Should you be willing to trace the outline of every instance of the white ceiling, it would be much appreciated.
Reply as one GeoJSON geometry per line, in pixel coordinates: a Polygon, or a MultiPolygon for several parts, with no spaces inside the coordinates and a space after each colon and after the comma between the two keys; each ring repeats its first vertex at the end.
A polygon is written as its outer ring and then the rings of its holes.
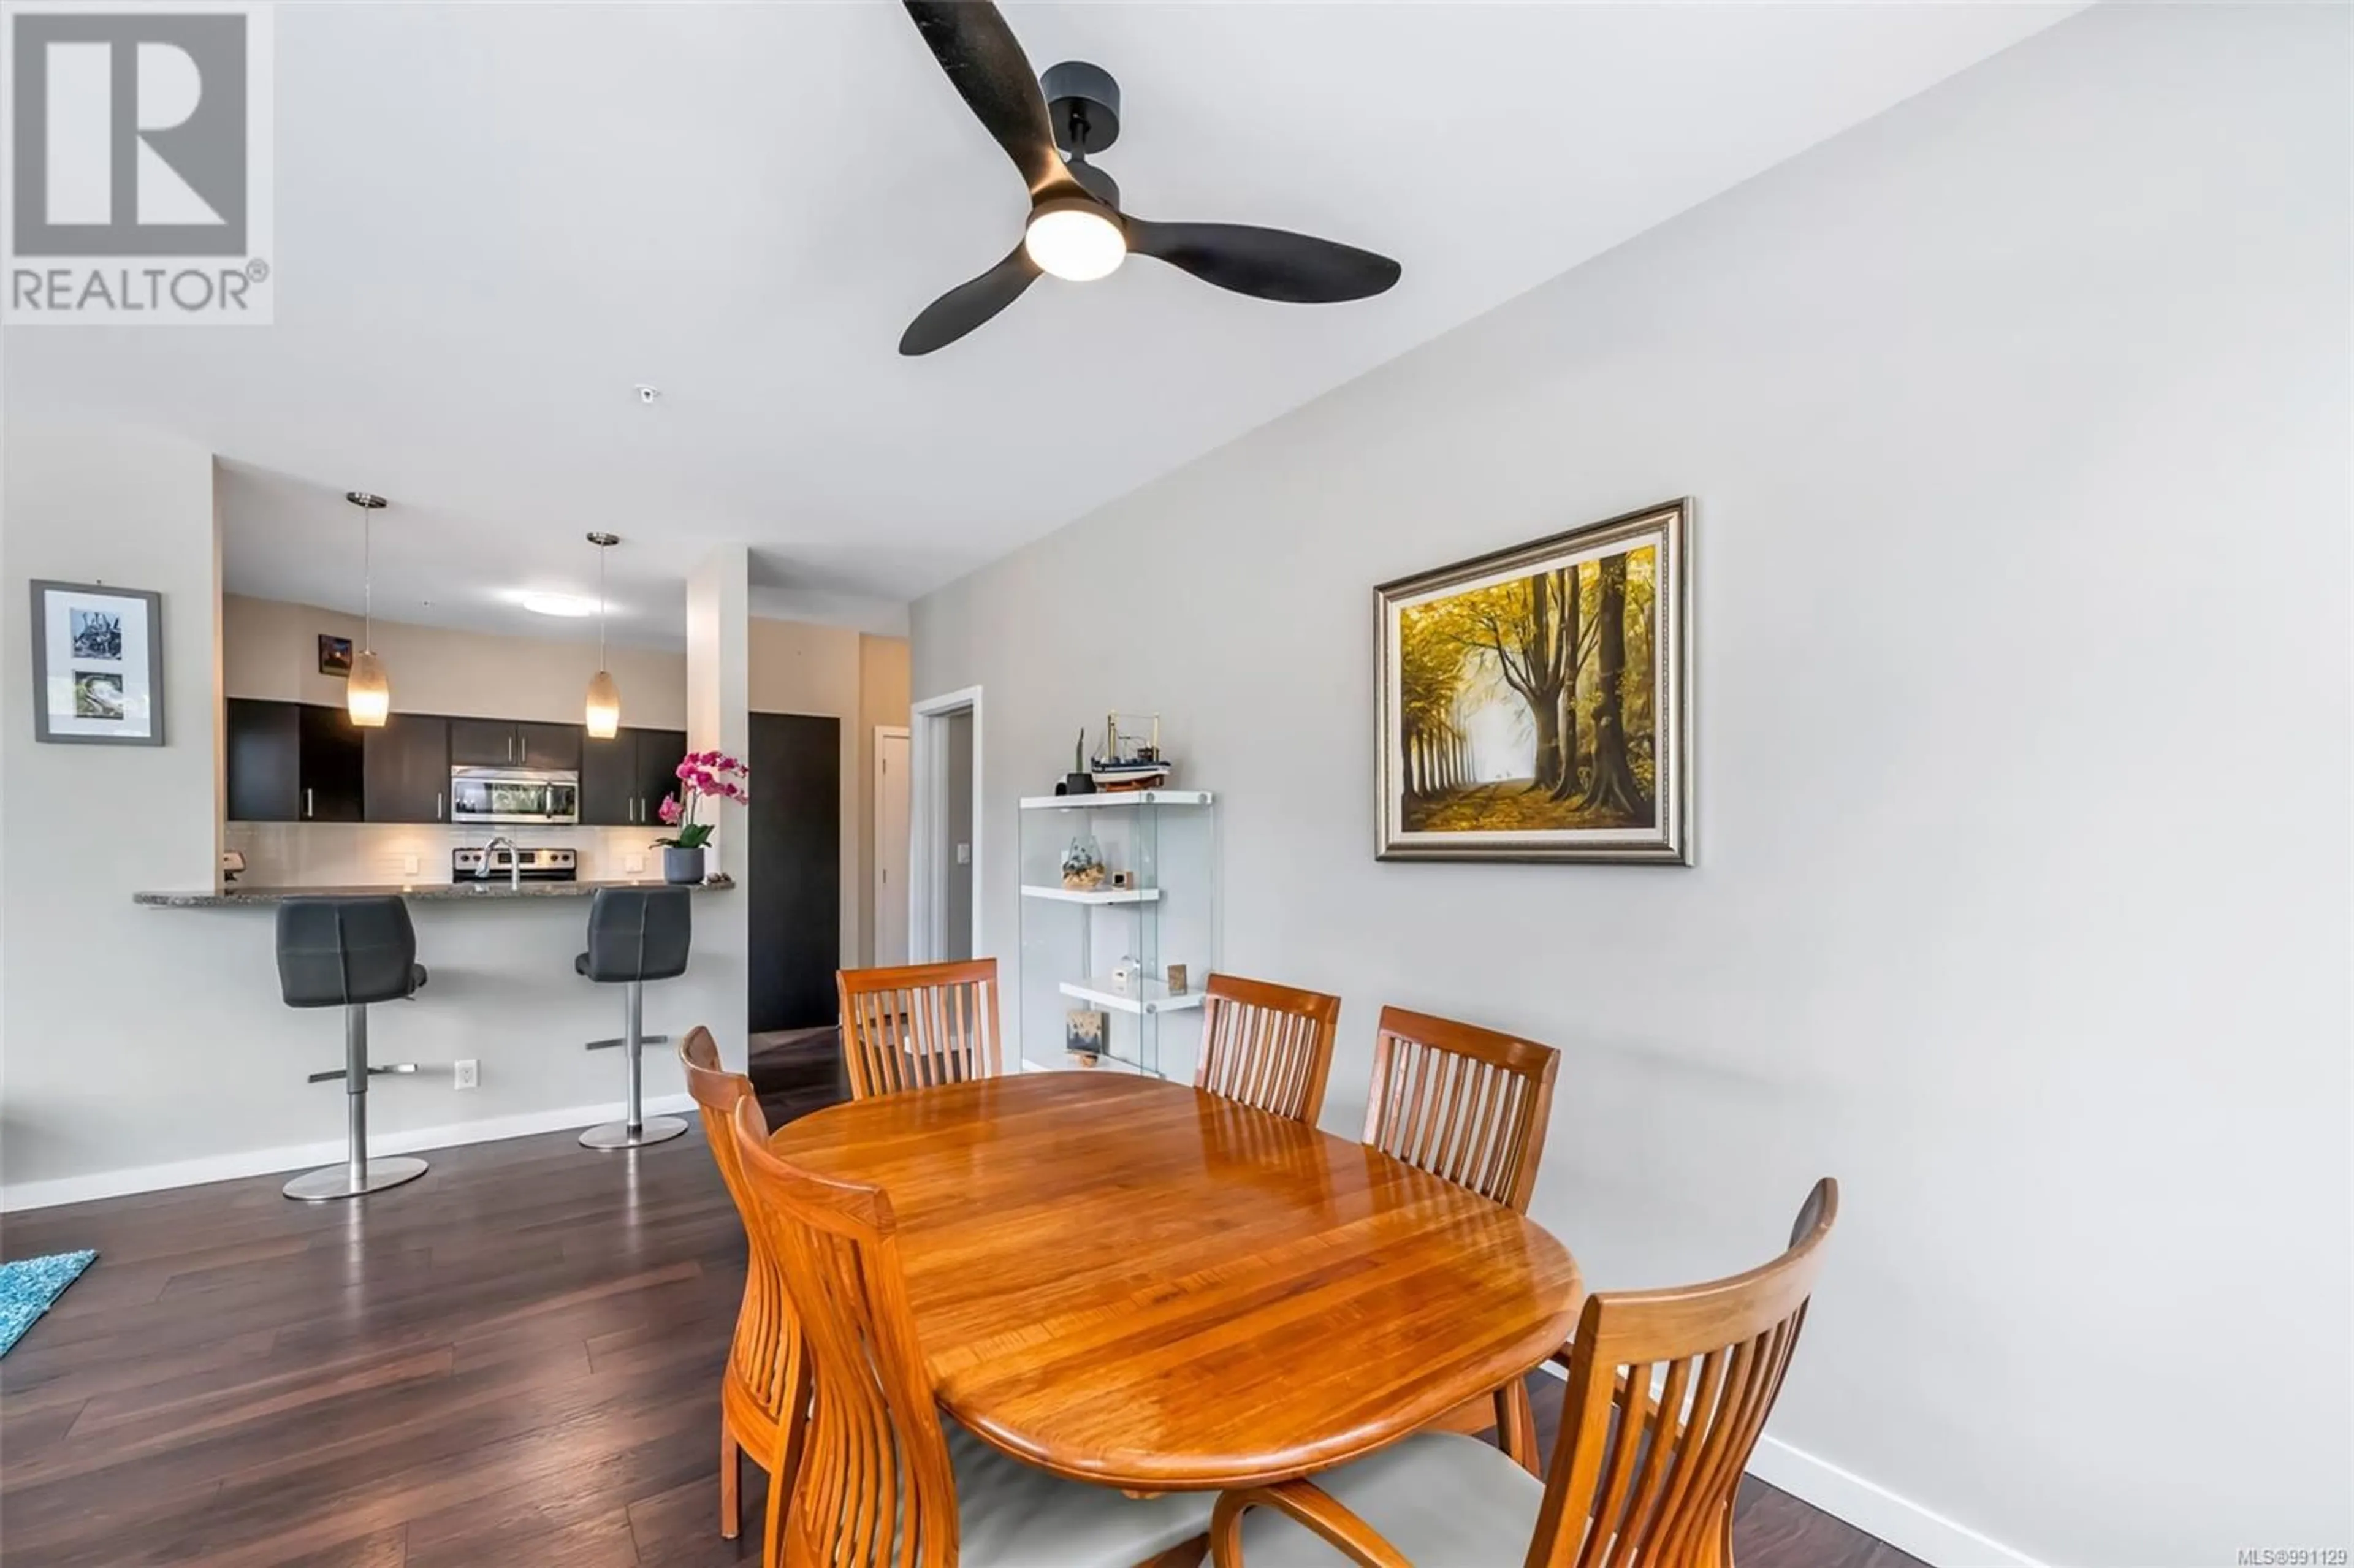
{"type": "Polygon", "coordinates": [[[228,458],[227,577],[233,590],[357,609],[357,543],[345,488],[386,493],[376,554],[377,613],[435,623],[563,634],[511,602],[522,589],[594,592],[590,527],[614,530],[615,637],[673,641],[683,628],[683,576],[713,543],[750,542],[757,582],[854,619],[928,591],[2066,16],[2076,6],[1892,4],[1871,5],[1012,5],[1007,12],[1037,69],[1076,57],[1108,67],[1123,85],[1122,139],[1100,159],[1140,215],[1293,227],[1396,256],[1405,280],[1376,301],[1312,308],[1251,302],[1140,259],[1097,285],[1043,281],[995,323],[927,359],[895,353],[903,325],[935,295],[997,260],[1019,237],[1024,192],[895,5],[518,5],[338,3],[277,9],[277,323],[268,329],[65,329],[9,334],[5,389],[12,408],[87,412],[181,431],[228,458]]]}

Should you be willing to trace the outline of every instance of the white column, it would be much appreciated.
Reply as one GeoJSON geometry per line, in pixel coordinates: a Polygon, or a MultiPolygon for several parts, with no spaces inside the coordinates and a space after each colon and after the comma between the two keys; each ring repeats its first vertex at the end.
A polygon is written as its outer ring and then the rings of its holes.
{"type": "MultiPolygon", "coordinates": [[[[687,586],[687,673],[689,749],[717,749],[743,759],[749,750],[748,549],[740,544],[716,547],[691,570],[687,586]]],[[[703,1010],[696,1019],[712,1029],[726,1065],[741,1071],[746,1052],[748,973],[748,836],[743,807],[720,806],[715,842],[716,866],[738,884],[734,892],[697,895],[691,971],[703,1010]]],[[[748,787],[757,793],[765,782],[754,776],[748,787]]]]}

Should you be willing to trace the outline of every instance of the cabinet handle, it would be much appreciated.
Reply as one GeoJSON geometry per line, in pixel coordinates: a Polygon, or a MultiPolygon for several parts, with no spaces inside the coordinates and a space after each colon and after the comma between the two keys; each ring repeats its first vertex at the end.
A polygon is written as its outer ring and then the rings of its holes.
{"type": "Polygon", "coordinates": [[[434,820],[438,821],[443,819],[443,809],[444,794],[437,791],[434,820]]]}
{"type": "Polygon", "coordinates": [[[314,815],[313,789],[306,787],[304,793],[304,814],[307,819],[314,815]]]}

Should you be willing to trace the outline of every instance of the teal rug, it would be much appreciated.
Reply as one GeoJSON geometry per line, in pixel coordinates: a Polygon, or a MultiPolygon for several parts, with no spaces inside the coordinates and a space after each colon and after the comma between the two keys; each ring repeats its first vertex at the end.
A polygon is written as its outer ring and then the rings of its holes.
{"type": "Polygon", "coordinates": [[[0,1356],[5,1356],[31,1326],[96,1258],[96,1251],[83,1251],[0,1264],[0,1356]]]}

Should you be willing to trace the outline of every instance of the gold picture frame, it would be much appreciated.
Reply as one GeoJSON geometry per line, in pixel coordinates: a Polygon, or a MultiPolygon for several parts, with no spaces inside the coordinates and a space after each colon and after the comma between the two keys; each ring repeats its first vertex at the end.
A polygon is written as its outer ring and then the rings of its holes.
{"type": "Polygon", "coordinates": [[[1377,859],[1691,864],[1691,500],[1685,497],[1384,584],[1374,589],[1378,684],[1377,859]]]}

